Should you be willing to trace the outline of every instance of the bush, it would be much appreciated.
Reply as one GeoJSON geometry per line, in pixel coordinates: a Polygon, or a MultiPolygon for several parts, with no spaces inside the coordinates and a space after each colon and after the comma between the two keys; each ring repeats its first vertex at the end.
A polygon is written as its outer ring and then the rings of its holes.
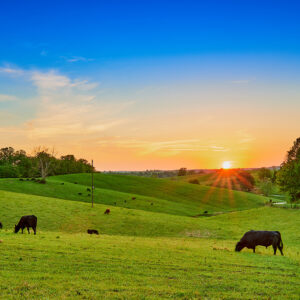
{"type": "Polygon", "coordinates": [[[194,184],[200,184],[198,179],[193,179],[189,180],[189,183],[194,184]]]}
{"type": "Polygon", "coordinates": [[[186,176],[187,174],[187,169],[185,168],[181,168],[178,170],[178,174],[176,175],[181,176],[186,176]]]}
{"type": "Polygon", "coordinates": [[[15,178],[19,177],[19,173],[17,168],[12,165],[0,165],[0,178],[15,178]]]}

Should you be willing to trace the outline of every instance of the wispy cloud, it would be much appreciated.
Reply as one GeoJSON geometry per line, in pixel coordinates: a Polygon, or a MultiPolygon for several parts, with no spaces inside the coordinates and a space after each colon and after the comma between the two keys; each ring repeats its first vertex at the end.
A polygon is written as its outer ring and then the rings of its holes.
{"type": "Polygon", "coordinates": [[[213,150],[211,151],[220,151],[224,152],[229,151],[229,149],[225,147],[219,146],[213,146],[215,145],[209,147],[213,150]]]}
{"type": "Polygon", "coordinates": [[[176,140],[156,141],[143,140],[131,139],[123,139],[120,137],[116,137],[103,140],[99,141],[98,144],[104,146],[111,146],[113,145],[122,148],[136,149],[141,155],[146,155],[157,152],[161,153],[165,153],[169,155],[177,154],[183,152],[197,152],[204,151],[208,152],[215,151],[229,151],[229,149],[221,146],[216,146],[205,143],[198,139],[180,139],[176,140]]]}
{"type": "Polygon", "coordinates": [[[25,72],[21,69],[9,66],[3,66],[5,67],[0,67],[0,73],[5,73],[9,75],[23,75],[24,73],[25,72]]]}
{"type": "Polygon", "coordinates": [[[40,89],[45,90],[56,90],[62,88],[76,88],[82,91],[88,91],[93,89],[97,87],[99,83],[91,82],[87,81],[89,80],[80,80],[78,79],[72,80],[68,77],[64,75],[61,75],[58,71],[52,70],[51,71],[45,72],[35,71],[28,74],[32,77],[30,77],[34,84],[35,85],[40,89]]]}
{"type": "MultiPolygon", "coordinates": [[[[119,112],[135,102],[129,101],[126,103],[107,103],[98,99],[95,89],[99,84],[81,79],[73,79],[55,70],[44,71],[36,70],[35,71],[15,69],[5,67],[0,69],[8,75],[11,73],[17,74],[22,78],[37,88],[37,96],[30,100],[33,105],[34,113],[34,117],[29,118],[24,122],[18,126],[1,126],[0,133],[8,135],[11,131],[16,135],[20,135],[32,141],[41,141],[57,143],[63,143],[67,141],[79,144],[85,139],[90,138],[94,139],[100,134],[108,131],[112,128],[120,126],[128,120],[119,116],[119,112]],[[21,72],[14,72],[14,70],[18,70],[21,72]]],[[[5,95],[0,95],[0,101],[11,101],[17,98],[13,96],[5,95]]]]}
{"type": "Polygon", "coordinates": [[[55,89],[67,87],[71,85],[71,81],[68,77],[61,75],[57,74],[57,72],[53,71],[52,71],[45,73],[37,71],[36,71],[32,73],[31,78],[33,82],[38,88],[43,89],[52,89],[57,90],[55,89]]]}
{"type": "Polygon", "coordinates": [[[255,139],[255,137],[254,137],[244,130],[240,130],[236,132],[236,133],[238,137],[238,143],[241,144],[247,144],[253,142],[255,139]]]}
{"type": "Polygon", "coordinates": [[[62,58],[66,60],[66,61],[70,63],[79,62],[90,62],[95,60],[91,58],[88,58],[80,56],[74,56],[68,57],[62,56],[62,58]]]}

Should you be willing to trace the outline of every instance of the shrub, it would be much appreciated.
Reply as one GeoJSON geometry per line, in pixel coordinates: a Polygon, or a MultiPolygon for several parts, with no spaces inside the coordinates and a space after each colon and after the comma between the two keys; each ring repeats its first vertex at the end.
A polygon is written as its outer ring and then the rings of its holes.
{"type": "Polygon", "coordinates": [[[193,179],[189,180],[189,183],[194,184],[200,184],[198,179],[193,179]]]}

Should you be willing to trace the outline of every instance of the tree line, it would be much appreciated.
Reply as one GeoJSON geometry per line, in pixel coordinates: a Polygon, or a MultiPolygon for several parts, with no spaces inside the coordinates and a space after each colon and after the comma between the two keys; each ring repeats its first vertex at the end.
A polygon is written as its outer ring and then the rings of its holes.
{"type": "Polygon", "coordinates": [[[73,154],[56,157],[54,150],[43,147],[36,147],[32,155],[27,154],[24,150],[16,150],[11,147],[5,147],[0,149],[0,178],[33,178],[40,177],[45,180],[47,176],[68,174],[77,173],[89,173],[93,171],[92,165],[86,160],[81,158],[77,160],[73,154]]]}
{"type": "Polygon", "coordinates": [[[288,192],[291,198],[291,202],[296,202],[300,200],[300,137],[295,140],[293,145],[287,153],[286,157],[284,161],[281,165],[280,169],[277,174],[277,182],[280,186],[282,191],[288,192]]]}

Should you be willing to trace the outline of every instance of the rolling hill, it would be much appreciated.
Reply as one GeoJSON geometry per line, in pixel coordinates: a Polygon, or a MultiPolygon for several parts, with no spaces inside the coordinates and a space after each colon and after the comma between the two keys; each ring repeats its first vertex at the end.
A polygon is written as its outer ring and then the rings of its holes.
{"type": "Polygon", "coordinates": [[[230,191],[165,180],[129,176],[96,174],[95,204],[92,209],[87,193],[90,177],[84,174],[51,177],[45,185],[16,179],[0,179],[0,220],[4,226],[0,233],[0,277],[0,296],[6,299],[158,299],[221,299],[251,299],[297,299],[299,291],[300,242],[298,232],[300,224],[300,210],[285,209],[262,206],[266,199],[253,194],[230,191]],[[249,229],[278,230],[282,233],[285,257],[271,255],[273,250],[258,247],[256,255],[246,248],[240,253],[233,252],[235,244],[249,229]],[[25,214],[35,214],[38,218],[37,235],[13,234],[13,225],[25,214]],[[208,208],[213,212],[220,211],[224,213],[210,217],[191,217],[192,213],[208,208]],[[88,228],[99,229],[99,236],[85,234],[88,228]],[[104,210],[109,207],[111,215],[104,215],[104,210]],[[208,193],[208,201],[203,201],[208,193]],[[131,200],[134,195],[137,199],[131,200]]]}

